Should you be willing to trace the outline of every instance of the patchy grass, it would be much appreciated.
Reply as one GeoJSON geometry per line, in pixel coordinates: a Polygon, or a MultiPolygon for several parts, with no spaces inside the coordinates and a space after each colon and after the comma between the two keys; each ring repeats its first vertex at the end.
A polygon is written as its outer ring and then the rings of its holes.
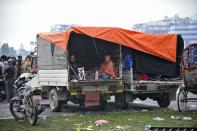
{"type": "Polygon", "coordinates": [[[76,126],[73,124],[82,124],[81,128],[86,128],[89,126],[93,126],[92,129],[96,130],[96,131],[100,129],[101,130],[109,131],[117,128],[118,125],[122,130],[127,131],[139,131],[143,130],[145,125],[159,126],[163,126],[188,127],[197,127],[197,112],[193,111],[182,113],[175,111],[163,109],[155,109],[157,110],[149,111],[137,111],[129,110],[121,112],[102,113],[96,113],[84,115],[81,116],[76,114],[74,115],[64,115],[48,117],[45,119],[40,118],[36,126],[31,126],[27,123],[22,122],[18,122],[14,120],[0,120],[0,131],[54,131],[76,131],[76,126]],[[108,125],[103,126],[99,127],[95,126],[95,121],[100,119],[104,119],[110,122],[108,125]],[[156,121],[151,118],[155,118],[156,117],[160,117],[165,119],[162,121],[156,121]],[[192,120],[186,120],[188,121],[181,119],[184,117],[192,117],[192,120]],[[176,120],[177,119],[171,119],[171,116],[180,116],[180,119],[176,120]]]}

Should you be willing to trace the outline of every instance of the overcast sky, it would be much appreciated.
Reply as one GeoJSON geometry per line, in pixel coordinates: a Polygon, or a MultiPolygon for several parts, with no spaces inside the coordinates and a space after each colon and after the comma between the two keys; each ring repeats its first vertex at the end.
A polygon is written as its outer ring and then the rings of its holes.
{"type": "Polygon", "coordinates": [[[8,42],[10,46],[12,46],[18,49],[20,43],[23,43],[26,49],[30,49],[30,41],[35,41],[36,34],[40,32],[49,32],[51,25],[58,24],[75,24],[87,26],[113,26],[126,28],[131,29],[133,24],[146,22],[161,19],[165,16],[173,16],[177,14],[183,17],[188,16],[192,16],[197,14],[197,0],[0,0],[0,42],[8,42]]]}

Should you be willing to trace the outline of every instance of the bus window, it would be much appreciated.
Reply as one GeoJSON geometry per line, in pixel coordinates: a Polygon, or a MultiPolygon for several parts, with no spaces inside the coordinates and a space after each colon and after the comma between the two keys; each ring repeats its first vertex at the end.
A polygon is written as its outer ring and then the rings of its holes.
{"type": "Polygon", "coordinates": [[[192,67],[196,67],[197,65],[197,46],[194,46],[190,48],[189,53],[189,66],[192,67]]]}

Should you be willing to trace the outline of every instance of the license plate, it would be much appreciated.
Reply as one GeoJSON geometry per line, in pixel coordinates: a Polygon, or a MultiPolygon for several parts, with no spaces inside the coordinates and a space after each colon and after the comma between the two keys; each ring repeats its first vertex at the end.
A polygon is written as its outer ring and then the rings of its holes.
{"type": "Polygon", "coordinates": [[[40,100],[42,99],[42,96],[40,95],[33,95],[33,99],[40,100]]]}

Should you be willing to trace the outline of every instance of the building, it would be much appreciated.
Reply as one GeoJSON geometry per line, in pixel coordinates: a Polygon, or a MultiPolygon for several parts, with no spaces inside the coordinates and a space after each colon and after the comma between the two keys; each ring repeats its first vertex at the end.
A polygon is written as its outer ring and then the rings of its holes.
{"type": "Polygon", "coordinates": [[[197,15],[196,15],[192,17],[188,17],[182,18],[177,15],[174,15],[176,16],[170,18],[166,16],[163,20],[153,21],[147,23],[137,24],[133,26],[133,29],[139,31],[147,33],[157,34],[170,33],[181,34],[184,40],[186,46],[187,45],[193,43],[197,43],[197,15]]]}
{"type": "Polygon", "coordinates": [[[52,26],[51,27],[50,32],[62,32],[67,29],[71,27],[72,26],[74,25],[67,25],[61,24],[57,24],[52,26]]]}

